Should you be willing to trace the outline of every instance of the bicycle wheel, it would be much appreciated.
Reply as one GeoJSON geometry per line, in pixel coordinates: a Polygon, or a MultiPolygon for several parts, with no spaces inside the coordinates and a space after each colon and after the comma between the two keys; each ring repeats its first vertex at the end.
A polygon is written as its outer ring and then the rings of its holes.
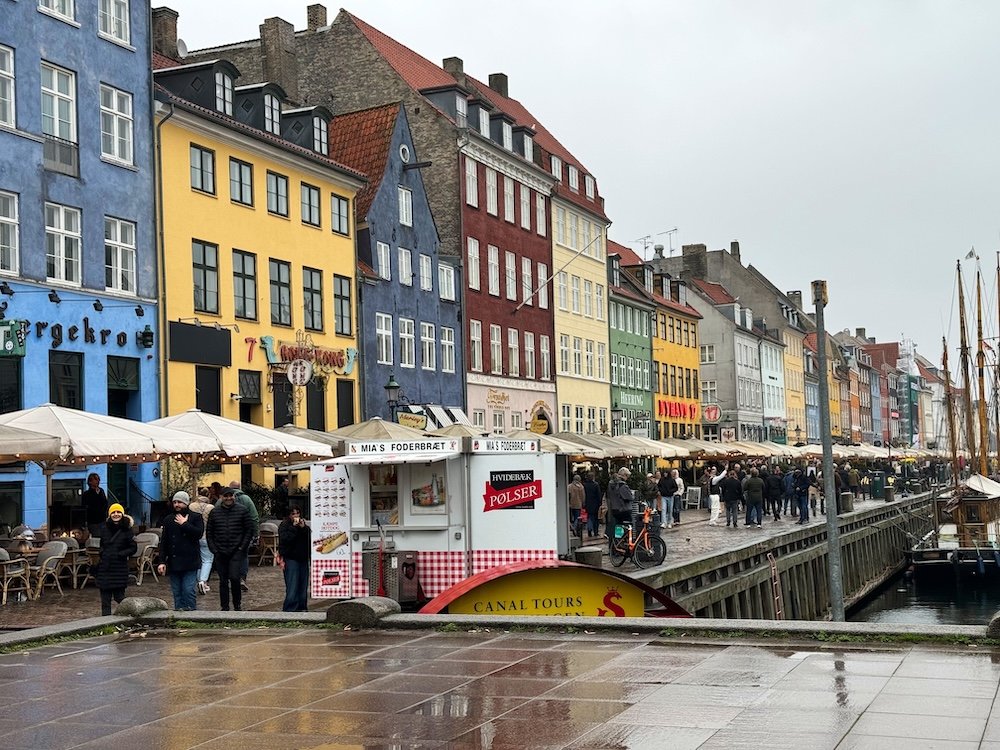
{"type": "Polygon", "coordinates": [[[620,567],[628,556],[628,543],[627,538],[623,536],[612,543],[609,550],[609,555],[610,561],[614,567],[620,567]]]}
{"type": "Polygon", "coordinates": [[[648,534],[636,545],[633,557],[635,563],[638,568],[647,568],[661,563],[665,557],[666,551],[666,546],[663,540],[659,536],[648,534]]]}

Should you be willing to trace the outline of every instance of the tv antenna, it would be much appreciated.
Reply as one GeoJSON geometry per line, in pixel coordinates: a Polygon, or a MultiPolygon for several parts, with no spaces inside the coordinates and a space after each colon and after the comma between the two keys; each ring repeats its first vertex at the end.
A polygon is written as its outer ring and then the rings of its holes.
{"type": "Polygon", "coordinates": [[[632,241],[635,242],[641,242],[643,246],[643,252],[642,256],[643,260],[647,260],[646,253],[651,246],[654,246],[654,237],[668,235],[669,252],[672,257],[674,251],[672,244],[672,235],[678,231],[678,227],[675,227],[658,233],[650,234],[643,236],[632,241]]]}

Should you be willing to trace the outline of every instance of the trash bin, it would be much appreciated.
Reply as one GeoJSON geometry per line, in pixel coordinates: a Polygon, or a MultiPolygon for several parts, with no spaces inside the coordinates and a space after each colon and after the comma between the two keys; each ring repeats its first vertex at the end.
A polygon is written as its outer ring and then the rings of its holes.
{"type": "Polygon", "coordinates": [[[871,487],[872,499],[880,499],[884,498],[885,482],[885,474],[881,471],[876,471],[872,473],[871,487]]]}
{"type": "Polygon", "coordinates": [[[839,512],[842,513],[853,512],[854,508],[854,495],[850,492],[842,492],[840,495],[839,512]]]}
{"type": "Polygon", "coordinates": [[[893,486],[886,486],[884,489],[884,494],[886,502],[893,502],[895,498],[894,495],[895,491],[893,486]]]}

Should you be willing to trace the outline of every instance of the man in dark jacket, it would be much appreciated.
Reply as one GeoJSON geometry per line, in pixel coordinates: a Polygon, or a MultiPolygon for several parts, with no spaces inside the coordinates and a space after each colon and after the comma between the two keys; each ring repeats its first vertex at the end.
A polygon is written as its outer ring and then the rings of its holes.
{"type": "Polygon", "coordinates": [[[793,474],[793,487],[796,499],[798,504],[799,516],[798,524],[805,524],[809,522],[809,502],[808,498],[809,482],[808,476],[800,469],[796,468],[793,474]]]}
{"type": "MultiPolygon", "coordinates": [[[[251,540],[251,545],[256,544],[259,539],[259,529],[260,523],[259,516],[259,512],[253,500],[247,494],[242,491],[240,482],[235,480],[229,483],[229,487],[235,489],[235,499],[237,503],[244,506],[249,512],[253,526],[253,530],[251,540]]],[[[247,579],[249,570],[249,546],[241,564],[240,576],[241,580],[240,586],[242,591],[248,591],[247,579]]]]}
{"type": "Polygon", "coordinates": [[[736,529],[738,523],[738,516],[739,506],[743,497],[742,485],[739,479],[735,468],[730,468],[727,472],[726,476],[718,484],[721,499],[726,508],[727,527],[731,526],[736,529]]]}
{"type": "Polygon", "coordinates": [[[161,575],[168,574],[170,578],[174,609],[178,611],[192,611],[196,609],[196,585],[201,564],[200,540],[205,529],[203,516],[199,513],[189,513],[190,498],[187,492],[179,491],[173,495],[173,514],[164,517],[160,543],[158,573],[161,575]]]}
{"type": "Polygon", "coordinates": [[[676,479],[673,478],[672,472],[668,470],[663,472],[658,482],[658,488],[663,506],[662,519],[662,525],[667,526],[671,524],[673,520],[675,511],[674,504],[674,498],[678,491],[678,485],[676,479]]]}
{"type": "Polygon", "coordinates": [[[595,480],[592,472],[588,472],[583,482],[585,497],[585,508],[588,514],[588,532],[591,537],[596,537],[599,532],[599,516],[601,501],[601,495],[600,486],[595,480]]]}
{"type": "Polygon", "coordinates": [[[109,505],[108,498],[105,492],[100,486],[100,475],[96,473],[90,473],[87,478],[87,489],[82,493],[81,502],[86,511],[86,519],[88,530],[91,536],[99,536],[100,529],[104,524],[108,516],[108,509],[109,505]]]}
{"type": "Polygon", "coordinates": [[[281,522],[278,529],[278,547],[279,563],[284,575],[286,593],[282,610],[286,612],[300,612],[307,611],[307,604],[310,578],[311,532],[301,516],[301,509],[297,506],[292,506],[286,519],[281,522]]]}
{"type": "Polygon", "coordinates": [[[609,482],[607,490],[608,514],[608,527],[609,548],[613,545],[616,537],[616,526],[632,522],[631,506],[634,501],[634,495],[627,483],[632,471],[623,466],[609,482]]]}
{"type": "Polygon", "coordinates": [[[253,522],[246,507],[236,502],[235,489],[230,487],[223,490],[220,502],[209,516],[206,537],[210,550],[214,556],[214,566],[220,577],[220,604],[222,611],[229,611],[230,591],[234,610],[241,611],[242,591],[240,587],[240,572],[243,558],[246,554],[253,536],[253,522]]]}
{"type": "Polygon", "coordinates": [[[765,490],[767,501],[766,513],[773,514],[775,522],[780,520],[782,499],[784,491],[784,483],[780,467],[776,465],[771,473],[767,474],[765,478],[765,490]]]}
{"type": "Polygon", "coordinates": [[[748,512],[748,517],[747,526],[753,525],[761,529],[762,522],[763,508],[765,485],[764,480],[760,478],[758,469],[754,467],[750,469],[750,473],[746,480],[743,488],[745,495],[748,512]]]}
{"type": "Polygon", "coordinates": [[[276,484],[272,496],[272,512],[276,519],[284,519],[288,517],[289,508],[288,475],[277,475],[275,479],[276,484]]]}

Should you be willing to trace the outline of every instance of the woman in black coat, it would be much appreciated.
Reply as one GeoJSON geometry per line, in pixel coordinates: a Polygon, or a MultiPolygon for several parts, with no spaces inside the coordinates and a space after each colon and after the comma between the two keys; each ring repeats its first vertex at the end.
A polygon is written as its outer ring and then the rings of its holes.
{"type": "Polygon", "coordinates": [[[137,552],[137,548],[132,527],[132,520],[124,514],[124,508],[116,502],[109,507],[109,516],[105,523],[99,527],[98,535],[100,539],[99,558],[95,573],[95,580],[101,596],[102,616],[112,615],[111,600],[120,603],[124,599],[129,577],[128,559],[137,552]]]}

